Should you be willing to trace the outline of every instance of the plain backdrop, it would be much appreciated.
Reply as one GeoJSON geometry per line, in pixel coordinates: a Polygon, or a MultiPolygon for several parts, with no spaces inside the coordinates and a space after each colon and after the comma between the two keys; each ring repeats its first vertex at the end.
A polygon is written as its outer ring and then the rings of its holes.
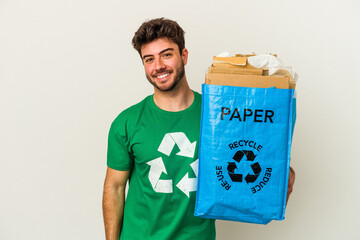
{"type": "Polygon", "coordinates": [[[295,189],[287,207],[285,221],[272,221],[267,226],[235,222],[217,221],[217,239],[297,239],[360,239],[360,185],[359,96],[360,80],[358,76],[360,49],[360,2],[355,0],[329,1],[233,0],[182,1],[58,0],[0,0],[0,211],[0,240],[27,240],[104,239],[101,201],[106,165],[107,135],[111,122],[121,111],[152,93],[152,86],[147,82],[139,56],[130,44],[133,34],[143,21],[157,17],[166,17],[177,21],[186,32],[186,46],[190,52],[186,71],[188,80],[193,90],[200,91],[206,69],[211,64],[212,56],[224,51],[232,53],[277,53],[286,64],[294,67],[300,76],[297,86],[298,98],[298,115],[294,136],[291,165],[296,169],[295,189]]]}

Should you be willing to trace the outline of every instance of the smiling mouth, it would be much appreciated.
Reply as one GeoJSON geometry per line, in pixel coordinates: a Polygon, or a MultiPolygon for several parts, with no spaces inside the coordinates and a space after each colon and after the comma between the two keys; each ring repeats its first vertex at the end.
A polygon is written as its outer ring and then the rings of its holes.
{"type": "Polygon", "coordinates": [[[157,75],[156,78],[161,79],[162,79],[170,75],[170,73],[165,73],[163,74],[157,75]]]}
{"type": "Polygon", "coordinates": [[[169,70],[164,70],[162,71],[157,73],[152,76],[152,77],[157,79],[161,81],[164,80],[166,80],[169,75],[172,74],[173,71],[169,70]]]}

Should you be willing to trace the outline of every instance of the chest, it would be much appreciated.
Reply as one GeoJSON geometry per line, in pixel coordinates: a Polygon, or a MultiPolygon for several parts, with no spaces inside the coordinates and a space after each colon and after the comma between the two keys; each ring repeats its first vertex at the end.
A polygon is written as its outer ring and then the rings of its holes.
{"type": "Polygon", "coordinates": [[[161,164],[163,172],[175,177],[177,176],[181,177],[188,172],[192,175],[194,174],[192,169],[191,164],[198,159],[200,124],[200,114],[189,114],[179,117],[156,117],[158,116],[149,117],[139,120],[135,125],[132,137],[131,138],[131,152],[134,158],[134,164],[138,171],[144,170],[144,172],[149,169],[149,164],[161,164]]]}

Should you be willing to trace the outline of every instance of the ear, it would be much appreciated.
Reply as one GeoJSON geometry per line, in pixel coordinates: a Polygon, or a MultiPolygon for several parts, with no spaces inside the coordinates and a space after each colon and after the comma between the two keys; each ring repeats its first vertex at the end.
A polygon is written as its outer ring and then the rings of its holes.
{"type": "Polygon", "coordinates": [[[185,47],[182,51],[182,55],[181,56],[183,60],[184,65],[188,64],[187,63],[188,55],[188,51],[185,47]]]}

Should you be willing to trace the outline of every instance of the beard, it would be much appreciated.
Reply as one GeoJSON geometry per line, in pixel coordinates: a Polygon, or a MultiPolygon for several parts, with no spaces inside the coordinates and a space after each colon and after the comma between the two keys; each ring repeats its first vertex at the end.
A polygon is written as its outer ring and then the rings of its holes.
{"type": "MultiPolygon", "coordinates": [[[[149,75],[146,74],[146,77],[151,84],[156,88],[161,91],[165,91],[164,92],[173,90],[183,78],[185,74],[184,65],[183,61],[182,61],[180,66],[176,69],[176,74],[172,83],[168,86],[160,86],[154,81],[152,79],[149,75]]],[[[171,73],[174,71],[163,69],[165,70],[161,70],[156,73],[158,76],[158,74],[167,73],[171,73]]]]}

